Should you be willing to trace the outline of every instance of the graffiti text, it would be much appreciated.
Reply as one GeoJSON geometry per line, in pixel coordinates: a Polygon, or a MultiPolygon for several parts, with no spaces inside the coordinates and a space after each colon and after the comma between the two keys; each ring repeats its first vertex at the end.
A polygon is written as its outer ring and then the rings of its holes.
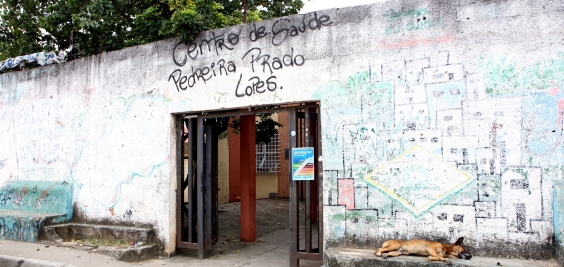
{"type": "Polygon", "coordinates": [[[274,91],[277,89],[282,89],[282,86],[278,87],[276,80],[276,76],[271,76],[264,80],[257,76],[252,77],[247,81],[251,82],[246,86],[241,86],[242,74],[241,74],[235,90],[235,95],[238,97],[250,96],[254,94],[259,94],[263,93],[267,91],[274,91]],[[238,89],[243,87],[245,89],[238,89]]]}
{"type": "Polygon", "coordinates": [[[233,47],[238,44],[240,32],[236,33],[232,33],[226,34],[222,33],[216,36],[216,32],[212,32],[212,37],[208,39],[202,39],[199,43],[193,42],[189,44],[185,44],[184,42],[179,42],[173,50],[173,60],[177,66],[181,67],[185,65],[187,61],[187,56],[194,60],[205,53],[213,52],[217,55],[219,55],[219,51],[225,49],[229,50],[233,50],[233,47]]]}
{"type": "Polygon", "coordinates": [[[389,9],[383,14],[387,21],[395,21],[402,20],[403,17],[414,17],[423,16],[427,14],[427,9],[425,8],[414,10],[404,10],[404,8],[400,9],[402,10],[397,11],[393,9],[389,9]]]}
{"type": "Polygon", "coordinates": [[[272,75],[274,70],[278,70],[284,67],[302,66],[305,62],[305,57],[300,54],[294,55],[294,50],[292,47],[290,53],[285,55],[281,57],[272,57],[267,54],[262,55],[262,50],[256,47],[250,49],[243,55],[242,60],[246,58],[250,58],[250,62],[253,72],[255,72],[255,64],[262,65],[262,69],[263,73],[268,70],[272,75]]]}
{"type": "Polygon", "coordinates": [[[272,43],[273,45],[277,46],[281,44],[289,37],[296,37],[301,33],[305,32],[308,27],[311,30],[321,29],[324,26],[331,26],[333,23],[329,15],[322,15],[318,17],[317,13],[314,13],[312,18],[306,23],[305,15],[302,20],[301,25],[292,25],[290,19],[280,19],[275,22],[272,26],[272,34],[273,32],[272,43]]]}
{"type": "Polygon", "coordinates": [[[236,73],[236,67],[233,61],[226,62],[223,58],[217,62],[211,63],[209,67],[194,69],[192,66],[191,73],[182,75],[182,69],[177,69],[172,72],[169,76],[168,82],[172,79],[175,84],[178,91],[182,90],[186,90],[194,86],[198,81],[202,81],[205,83],[214,77],[218,76],[227,75],[231,72],[232,73],[236,73]]]}

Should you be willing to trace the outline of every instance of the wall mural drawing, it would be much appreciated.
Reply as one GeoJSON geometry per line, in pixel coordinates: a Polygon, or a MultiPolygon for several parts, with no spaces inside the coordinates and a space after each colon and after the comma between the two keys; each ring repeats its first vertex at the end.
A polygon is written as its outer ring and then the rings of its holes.
{"type": "Polygon", "coordinates": [[[420,146],[416,144],[401,155],[393,160],[385,164],[364,178],[368,183],[373,185],[385,194],[400,204],[416,217],[418,217],[443,199],[463,189],[473,180],[470,175],[460,170],[437,157],[420,146]]]}
{"type": "Polygon", "coordinates": [[[523,240],[531,242],[552,242],[551,203],[552,187],[544,182],[554,180],[561,174],[560,159],[562,155],[562,112],[557,81],[562,80],[564,73],[561,63],[562,53],[558,54],[557,59],[542,63],[545,73],[534,66],[523,67],[522,72],[515,68],[499,69],[507,64],[506,59],[481,59],[478,63],[486,66],[483,76],[466,73],[462,62],[449,62],[449,51],[439,51],[436,56],[443,65],[431,66],[429,58],[416,58],[375,64],[371,63],[368,71],[357,73],[344,82],[336,82],[320,87],[313,96],[323,102],[324,154],[336,155],[324,158],[326,189],[325,203],[329,221],[327,230],[335,235],[334,239],[351,238],[361,243],[390,238],[437,238],[454,239],[459,236],[466,236],[475,247],[485,240],[523,240]],[[542,92],[528,91],[529,77],[547,88],[542,92]],[[538,112],[539,103],[545,103],[546,112],[538,112]],[[512,72],[501,79],[497,76],[498,72],[512,72]],[[336,101],[346,99],[346,106],[336,101]]]}

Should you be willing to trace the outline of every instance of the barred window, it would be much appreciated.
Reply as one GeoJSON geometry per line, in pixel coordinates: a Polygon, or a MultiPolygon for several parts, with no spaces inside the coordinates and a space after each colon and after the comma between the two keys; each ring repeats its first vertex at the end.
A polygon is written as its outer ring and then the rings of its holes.
{"type": "Polygon", "coordinates": [[[279,173],[280,169],[280,142],[278,134],[276,134],[271,137],[271,140],[269,144],[263,143],[256,144],[256,174],[275,174],[279,173]]]}

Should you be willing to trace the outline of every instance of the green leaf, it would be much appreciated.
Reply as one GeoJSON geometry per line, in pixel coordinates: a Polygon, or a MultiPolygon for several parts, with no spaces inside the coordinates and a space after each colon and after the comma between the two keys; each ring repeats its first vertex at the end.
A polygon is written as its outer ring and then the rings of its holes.
{"type": "MultiPolygon", "coordinates": [[[[106,51],[111,51],[173,37],[178,37],[185,40],[191,40],[203,31],[239,24],[243,22],[243,1],[223,0],[212,1],[208,0],[72,0],[65,1],[55,0],[0,0],[0,60],[44,51],[61,50],[68,48],[72,44],[79,48],[71,53],[70,59],[97,54],[106,51]]],[[[297,14],[303,6],[302,0],[247,0],[247,23],[275,17],[297,14]]]]}

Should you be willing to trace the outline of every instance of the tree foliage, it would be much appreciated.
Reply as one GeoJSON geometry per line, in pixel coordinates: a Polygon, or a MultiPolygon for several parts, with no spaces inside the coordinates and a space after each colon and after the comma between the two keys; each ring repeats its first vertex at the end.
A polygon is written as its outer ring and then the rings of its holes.
{"type": "MultiPolygon", "coordinates": [[[[60,50],[68,48],[73,43],[77,49],[72,57],[87,56],[173,37],[179,37],[189,41],[202,31],[243,23],[243,0],[70,0],[66,1],[56,0],[0,0],[0,61],[9,58],[44,51],[60,50]]],[[[246,0],[247,11],[246,22],[251,22],[283,16],[297,14],[303,6],[302,0],[246,0]]]]}

